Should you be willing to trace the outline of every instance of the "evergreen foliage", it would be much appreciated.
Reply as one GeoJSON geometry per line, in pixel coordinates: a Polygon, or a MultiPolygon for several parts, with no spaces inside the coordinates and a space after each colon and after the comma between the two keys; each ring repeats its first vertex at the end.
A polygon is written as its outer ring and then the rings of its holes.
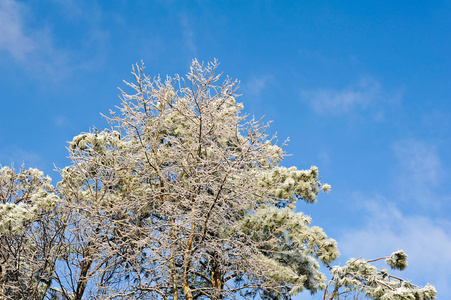
{"type": "MultiPolygon", "coordinates": [[[[0,276],[1,299],[187,299],[286,299],[305,290],[315,293],[322,291],[325,298],[338,298],[344,293],[363,290],[370,299],[435,299],[435,290],[431,285],[421,288],[378,269],[362,259],[351,260],[344,266],[329,267],[333,278],[328,282],[319,265],[329,266],[339,255],[337,243],[316,226],[311,226],[311,218],[295,210],[296,202],[314,203],[321,191],[328,192],[331,186],[320,182],[317,167],[301,170],[279,166],[285,154],[282,146],[275,145],[276,138],[266,135],[268,125],[242,114],[242,104],[236,102],[237,82],[228,78],[220,84],[216,61],[205,66],[195,60],[186,78],[150,78],[144,75],[142,66],[133,69],[135,83],[126,83],[133,93],[122,92],[122,106],[107,119],[111,128],[81,134],[75,137],[68,148],[72,164],[59,171],[62,179],[54,188],[49,179],[36,169],[15,171],[5,166],[0,170],[0,221],[2,272],[0,276]]],[[[384,259],[390,268],[403,270],[407,265],[405,252],[399,251],[384,259]]]]}

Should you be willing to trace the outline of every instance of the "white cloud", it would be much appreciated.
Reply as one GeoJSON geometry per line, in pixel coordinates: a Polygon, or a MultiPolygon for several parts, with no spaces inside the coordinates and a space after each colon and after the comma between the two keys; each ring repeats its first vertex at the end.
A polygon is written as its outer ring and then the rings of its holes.
{"type": "MultiPolygon", "coordinates": [[[[384,98],[384,94],[379,83],[373,79],[369,78],[362,78],[358,83],[340,90],[321,89],[315,90],[306,90],[301,92],[302,99],[309,102],[310,106],[318,113],[336,114],[336,115],[345,113],[355,109],[365,109],[384,98]]],[[[378,118],[382,117],[379,114],[378,118]]]]}
{"type": "MultiPolygon", "coordinates": [[[[57,7],[58,11],[61,15],[65,22],[72,22],[76,24],[82,22],[86,25],[87,23],[89,27],[94,27],[104,18],[104,14],[100,5],[97,0],[90,1],[68,0],[51,0],[57,7]]],[[[112,11],[107,17],[117,21],[122,22],[123,20],[120,14],[116,14],[112,11]]]]}
{"type": "Polygon", "coordinates": [[[27,20],[33,18],[32,14],[28,6],[13,0],[2,0],[0,3],[0,26],[1,30],[0,39],[0,50],[6,51],[18,62],[24,67],[30,71],[35,73],[42,77],[42,73],[49,75],[44,78],[48,79],[57,80],[62,77],[63,73],[70,69],[68,65],[68,54],[54,46],[51,35],[51,30],[46,27],[31,27],[27,24],[27,20]]]}
{"type": "Polygon", "coordinates": [[[73,127],[70,121],[65,115],[61,114],[60,114],[53,117],[53,122],[56,128],[73,128],[73,127]]]}
{"type": "Polygon", "coordinates": [[[75,20],[82,18],[87,19],[87,13],[85,12],[89,11],[91,17],[96,14],[91,13],[94,11],[95,13],[98,12],[95,1],[89,1],[89,6],[87,7],[83,7],[84,5],[85,4],[81,1],[69,0],[51,0],[55,3],[59,5],[65,16],[65,17],[70,19],[75,20]]]}
{"type": "Polygon", "coordinates": [[[0,165],[7,166],[11,166],[12,164],[17,168],[23,165],[27,168],[32,167],[42,168],[44,165],[42,158],[36,153],[24,150],[20,148],[15,146],[5,148],[1,149],[0,156],[0,165]]]}
{"type": "Polygon", "coordinates": [[[436,146],[427,142],[413,139],[398,141],[393,148],[399,162],[395,171],[396,175],[395,180],[402,199],[412,202],[413,200],[420,204],[435,207],[440,207],[439,194],[435,191],[442,181],[445,175],[446,175],[436,146]]]}
{"type": "Polygon", "coordinates": [[[197,50],[196,43],[195,45],[194,38],[194,32],[193,32],[189,18],[184,14],[183,13],[180,19],[182,32],[184,39],[185,44],[190,51],[196,56],[197,50]]]}
{"type": "Polygon", "coordinates": [[[443,130],[449,130],[451,123],[449,118],[449,114],[445,111],[433,110],[433,111],[425,113],[422,117],[422,122],[423,120],[424,125],[428,126],[430,130],[434,130],[435,132],[443,130]]]}
{"type": "Polygon", "coordinates": [[[271,74],[267,74],[257,77],[253,76],[245,83],[243,88],[246,94],[249,95],[255,95],[253,96],[259,95],[262,91],[264,89],[270,84],[274,82],[274,78],[271,74]]]}
{"type": "Polygon", "coordinates": [[[80,44],[78,49],[65,49],[57,46],[54,42],[51,24],[43,26],[30,26],[30,20],[35,20],[39,17],[33,15],[32,7],[25,2],[20,2],[13,0],[0,0],[0,54],[7,53],[27,71],[38,76],[38,78],[45,78],[46,84],[66,78],[73,70],[87,68],[94,68],[102,58],[100,54],[103,44],[109,37],[108,33],[98,29],[97,24],[101,17],[101,10],[93,3],[87,10],[71,0],[55,0],[60,7],[59,12],[63,20],[78,20],[83,18],[84,23],[88,23],[88,29],[84,39],[80,44]],[[80,62],[80,58],[85,56],[80,49],[88,53],[90,58],[80,62]]]}
{"type": "MultiPolygon", "coordinates": [[[[317,158],[318,156],[318,162],[321,167],[328,167],[331,165],[331,159],[329,154],[330,153],[325,150],[320,150],[318,153],[317,158]]],[[[321,169],[323,168],[319,168],[321,169]]]]}
{"type": "Polygon", "coordinates": [[[422,215],[420,210],[416,215],[407,215],[379,195],[378,200],[358,199],[362,203],[367,203],[363,213],[367,214],[366,222],[357,228],[346,229],[337,240],[343,257],[359,257],[363,255],[367,260],[389,255],[396,250],[403,249],[408,255],[409,267],[404,271],[397,274],[410,280],[414,283],[424,285],[428,283],[435,285],[438,291],[438,297],[451,293],[451,271],[449,267],[451,263],[451,224],[448,220],[432,219],[422,215]]]}
{"type": "Polygon", "coordinates": [[[416,183],[424,182],[429,185],[436,185],[438,182],[440,174],[442,171],[442,164],[436,150],[435,146],[422,141],[412,139],[401,141],[395,144],[394,149],[397,156],[400,162],[401,167],[407,174],[416,183]]]}
{"type": "Polygon", "coordinates": [[[0,3],[0,26],[1,30],[0,39],[0,49],[8,52],[17,60],[24,61],[29,53],[35,51],[36,47],[36,43],[31,37],[27,35],[24,28],[23,15],[27,10],[25,6],[12,0],[2,0],[0,3]]]}

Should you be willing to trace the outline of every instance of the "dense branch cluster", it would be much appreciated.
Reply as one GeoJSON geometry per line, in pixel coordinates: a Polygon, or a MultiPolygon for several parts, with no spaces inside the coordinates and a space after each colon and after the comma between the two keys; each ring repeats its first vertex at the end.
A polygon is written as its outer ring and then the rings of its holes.
{"type": "MultiPolygon", "coordinates": [[[[336,242],[326,236],[321,228],[310,225],[311,218],[294,209],[298,201],[313,203],[320,191],[329,192],[330,186],[319,182],[318,169],[314,166],[307,170],[279,166],[285,153],[266,132],[268,125],[242,114],[242,104],[235,102],[237,83],[228,78],[219,85],[216,61],[206,66],[194,61],[186,78],[149,78],[143,74],[143,67],[133,68],[135,83],[126,83],[133,93],[122,92],[122,103],[119,114],[112,112],[108,120],[110,128],[106,130],[95,130],[75,136],[68,149],[72,165],[60,170],[62,180],[53,188],[49,179],[36,169],[16,171],[6,166],[0,170],[0,227],[2,271],[0,275],[0,299],[187,299],[285,299],[306,289],[313,293],[328,287],[325,275],[320,272],[320,262],[327,266],[339,256],[336,242]]],[[[335,289],[331,297],[337,296],[340,288],[367,287],[369,297],[376,299],[398,299],[391,296],[399,284],[392,284],[384,274],[367,267],[368,271],[360,271],[360,260],[355,260],[343,267],[331,267],[335,289]]],[[[401,286],[422,298],[411,299],[435,299],[435,290],[429,286],[419,289],[402,281],[401,286]]],[[[387,261],[390,266],[399,267],[399,254],[387,261]]]]}
{"type": "Polygon", "coordinates": [[[387,269],[379,269],[370,263],[385,259],[386,264],[392,269],[397,270],[404,270],[407,266],[407,256],[403,250],[392,253],[390,257],[384,257],[367,261],[363,259],[352,259],[347,262],[345,266],[335,266],[331,268],[331,273],[333,278],[328,285],[334,285],[335,289],[330,296],[331,300],[335,296],[352,292],[361,292],[371,299],[380,300],[402,299],[409,300],[413,300],[434,299],[436,294],[435,288],[429,284],[422,288],[415,285],[401,278],[389,274],[387,269]],[[343,288],[340,293],[340,288],[343,288]]]}
{"type": "Polygon", "coordinates": [[[56,209],[59,201],[49,177],[44,177],[43,173],[36,169],[21,170],[17,174],[14,169],[9,167],[1,167],[0,172],[0,299],[42,299],[52,292],[51,287],[53,278],[56,268],[56,262],[64,250],[63,242],[65,225],[56,209]]]}

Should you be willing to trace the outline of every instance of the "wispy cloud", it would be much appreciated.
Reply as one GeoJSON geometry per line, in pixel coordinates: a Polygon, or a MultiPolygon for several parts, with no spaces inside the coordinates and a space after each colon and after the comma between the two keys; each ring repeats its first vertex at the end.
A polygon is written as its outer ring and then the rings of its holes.
{"type": "Polygon", "coordinates": [[[186,14],[182,14],[180,18],[180,22],[185,44],[187,48],[191,51],[194,56],[196,56],[197,50],[197,48],[194,39],[194,32],[192,29],[191,22],[187,15],[186,14]]]}
{"type": "Polygon", "coordinates": [[[70,128],[72,129],[74,127],[71,122],[67,117],[67,116],[62,114],[58,114],[53,117],[53,123],[56,128],[70,128]]]}
{"type": "Polygon", "coordinates": [[[440,206],[439,196],[434,192],[443,181],[444,176],[446,176],[446,172],[444,168],[436,146],[428,142],[412,139],[396,142],[393,148],[398,160],[398,164],[395,171],[396,175],[395,181],[402,198],[410,202],[413,201],[424,206],[440,206]]]}
{"type": "Polygon", "coordinates": [[[244,83],[243,89],[247,95],[254,95],[254,96],[258,95],[270,84],[274,82],[274,78],[273,76],[269,74],[264,74],[266,75],[258,76],[259,77],[254,76],[244,83]]]}
{"type": "Polygon", "coordinates": [[[101,46],[108,38],[108,34],[98,28],[97,24],[101,17],[101,11],[95,4],[91,4],[88,11],[72,0],[54,0],[60,9],[61,17],[64,21],[71,20],[75,22],[82,21],[87,24],[85,38],[79,43],[79,49],[71,49],[60,47],[54,43],[52,24],[47,24],[43,26],[31,26],[30,20],[37,19],[30,6],[25,2],[20,2],[13,0],[0,0],[0,54],[7,53],[24,69],[33,74],[38,74],[40,78],[45,78],[46,82],[59,81],[75,70],[90,68],[102,60],[98,53],[101,46]],[[89,58],[85,53],[89,53],[89,58]]]}
{"type": "Polygon", "coordinates": [[[31,27],[26,21],[33,18],[32,13],[27,5],[13,0],[4,0],[0,2],[0,27],[2,31],[0,35],[0,50],[6,51],[18,62],[27,69],[37,73],[41,76],[45,73],[47,78],[57,79],[62,77],[61,70],[68,70],[68,53],[54,46],[51,35],[51,29],[44,27],[31,27]]]}
{"type": "Polygon", "coordinates": [[[355,199],[366,204],[362,212],[367,215],[365,223],[353,229],[345,229],[338,239],[340,249],[344,257],[359,257],[363,254],[366,259],[376,258],[387,255],[399,249],[405,250],[408,255],[409,267],[398,275],[423,285],[429,282],[437,287],[439,296],[450,294],[451,272],[449,268],[451,264],[451,224],[448,220],[434,219],[421,215],[420,211],[412,215],[407,215],[394,205],[381,196],[376,199],[355,199]]]}
{"type": "MultiPolygon", "coordinates": [[[[329,114],[340,115],[355,110],[364,110],[374,105],[379,102],[385,101],[389,98],[394,99],[399,98],[399,94],[392,96],[388,96],[386,92],[384,92],[379,82],[371,78],[362,78],[355,84],[339,90],[327,89],[307,90],[301,91],[301,96],[303,100],[308,102],[315,112],[322,114],[329,114]]],[[[374,116],[381,119],[382,116],[380,112],[374,116]]]]}
{"type": "Polygon", "coordinates": [[[27,167],[35,167],[42,168],[44,164],[43,159],[36,153],[25,150],[15,146],[3,148],[0,153],[0,165],[7,166],[15,165],[17,168],[23,165],[27,167]]]}
{"type": "Polygon", "coordinates": [[[409,138],[398,141],[393,146],[393,152],[397,159],[398,163],[394,165],[392,171],[389,175],[394,186],[390,194],[390,201],[383,195],[368,196],[364,193],[355,193],[351,198],[352,206],[361,219],[360,223],[353,222],[352,227],[344,227],[337,238],[343,258],[358,257],[363,255],[367,259],[382,257],[400,249],[405,250],[408,255],[409,267],[398,275],[421,285],[428,283],[435,285],[438,291],[438,297],[451,293],[451,272],[448,268],[451,264],[451,223],[446,212],[449,207],[448,198],[440,193],[439,189],[447,175],[437,145],[421,140],[409,138]]]}
{"type": "Polygon", "coordinates": [[[73,21],[83,20],[83,21],[92,23],[93,22],[97,22],[101,19],[102,13],[97,1],[92,1],[86,2],[74,0],[50,0],[58,5],[65,17],[73,21]]]}
{"type": "Polygon", "coordinates": [[[27,55],[36,50],[37,45],[33,39],[25,32],[23,19],[23,15],[28,12],[27,7],[24,5],[11,0],[0,1],[0,26],[1,30],[0,39],[0,49],[9,52],[16,60],[23,61],[26,59],[27,55]]]}
{"type": "Polygon", "coordinates": [[[399,142],[394,145],[394,150],[400,162],[401,167],[412,180],[414,180],[416,184],[423,182],[429,185],[436,185],[438,182],[440,173],[442,172],[442,164],[436,150],[435,146],[419,140],[410,139],[408,140],[404,140],[399,142]]]}
{"type": "Polygon", "coordinates": [[[450,135],[451,137],[451,121],[449,117],[451,113],[447,110],[441,110],[435,109],[424,113],[422,117],[422,121],[424,128],[428,130],[428,135],[434,137],[447,140],[450,135]]]}

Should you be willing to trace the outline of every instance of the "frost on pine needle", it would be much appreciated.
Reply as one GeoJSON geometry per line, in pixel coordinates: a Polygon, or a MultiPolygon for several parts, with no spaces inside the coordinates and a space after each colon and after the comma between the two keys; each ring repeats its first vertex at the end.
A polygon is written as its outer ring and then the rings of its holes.
{"type": "Polygon", "coordinates": [[[402,250],[399,250],[399,251],[392,253],[390,257],[388,257],[385,261],[388,266],[392,269],[401,270],[403,270],[408,266],[407,261],[407,257],[406,253],[402,250]]]}
{"type": "Polygon", "coordinates": [[[328,184],[324,184],[321,186],[321,190],[325,193],[329,193],[331,189],[331,186],[328,184]]]}
{"type": "MultiPolygon", "coordinates": [[[[293,212],[297,201],[315,202],[321,188],[316,167],[304,170],[279,166],[284,156],[283,145],[276,145],[276,137],[269,137],[266,133],[268,125],[242,114],[243,105],[236,100],[237,81],[227,78],[221,84],[216,73],[217,62],[205,66],[194,61],[189,74],[184,78],[177,76],[163,80],[159,77],[151,78],[144,75],[142,67],[136,67],[133,72],[135,82],[127,84],[132,93],[122,92],[122,106],[108,118],[111,128],[103,131],[97,130],[76,136],[70,144],[69,151],[73,164],[61,171],[62,181],[58,185],[65,206],[73,213],[75,223],[84,224],[71,227],[71,234],[86,241],[76,253],[89,253],[93,259],[92,265],[105,259],[125,259],[123,265],[112,264],[95,269],[87,281],[106,280],[102,285],[112,294],[119,295],[135,292],[154,297],[201,297],[212,298],[242,295],[281,295],[295,294],[305,289],[315,292],[325,285],[325,277],[319,270],[319,262],[330,262],[338,256],[335,240],[328,238],[319,227],[310,227],[309,217],[293,212]],[[140,278],[139,283],[116,284],[125,278],[140,278]],[[138,249],[123,256],[118,252],[139,246],[138,249]],[[121,273],[110,273],[118,267],[127,269],[121,273]],[[114,274],[110,278],[102,274],[114,274]],[[177,270],[184,270],[180,275],[177,270]]],[[[86,257],[73,255],[72,259],[80,265],[86,265],[86,257]]]]}
{"type": "MultiPolygon", "coordinates": [[[[330,282],[320,270],[320,265],[330,266],[339,256],[338,244],[318,226],[312,226],[311,218],[295,209],[304,203],[315,203],[321,192],[328,193],[332,186],[322,182],[316,165],[306,169],[282,166],[285,143],[278,144],[277,137],[268,135],[269,124],[245,115],[237,94],[238,82],[227,77],[221,82],[217,61],[204,65],[194,60],[186,77],[149,77],[144,74],[142,65],[133,67],[132,79],[121,92],[121,105],[107,119],[109,128],[104,130],[95,129],[75,136],[68,146],[70,165],[59,170],[61,180],[54,188],[50,179],[37,169],[15,171],[7,167],[0,168],[0,255],[3,271],[0,275],[0,291],[11,299],[160,299],[164,300],[249,299],[288,299],[302,291],[313,293],[324,291],[324,297],[337,298],[343,292],[358,290],[375,299],[434,299],[436,290],[431,286],[421,288],[393,276],[362,259],[351,260],[344,266],[329,267],[333,277],[330,282]]],[[[407,266],[404,252],[397,252],[385,260],[390,267],[400,269],[407,266]]]]}
{"type": "Polygon", "coordinates": [[[49,286],[47,282],[53,278],[57,258],[61,250],[60,245],[63,226],[58,219],[56,209],[60,202],[51,183],[50,177],[44,177],[43,172],[33,168],[27,170],[23,169],[16,172],[14,168],[6,167],[0,167],[0,254],[1,264],[0,283],[2,295],[9,295],[4,299],[29,299],[34,295],[42,297],[47,293],[49,286]]]}
{"type": "Polygon", "coordinates": [[[330,268],[333,279],[328,283],[328,287],[334,287],[332,291],[325,290],[324,295],[332,299],[341,294],[345,294],[355,292],[363,292],[367,298],[378,300],[394,300],[401,299],[424,300],[435,299],[436,291],[434,287],[428,284],[424,287],[417,286],[399,277],[389,274],[388,269],[379,269],[370,263],[386,259],[384,260],[391,269],[403,270],[407,267],[406,254],[402,250],[392,253],[391,257],[384,257],[367,261],[363,259],[352,259],[347,262],[345,266],[335,266],[330,268]]]}

